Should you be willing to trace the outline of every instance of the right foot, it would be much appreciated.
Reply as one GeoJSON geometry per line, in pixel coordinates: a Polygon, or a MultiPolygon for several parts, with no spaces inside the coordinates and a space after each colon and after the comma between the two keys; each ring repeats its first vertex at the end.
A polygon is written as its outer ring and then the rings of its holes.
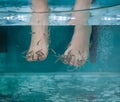
{"type": "Polygon", "coordinates": [[[48,54],[48,37],[47,26],[37,26],[32,28],[36,31],[34,32],[33,32],[31,44],[28,52],[26,58],[27,56],[27,60],[30,61],[45,60],[48,54]],[[45,31],[42,29],[47,29],[45,31]]]}
{"type": "MultiPolygon", "coordinates": [[[[32,35],[30,47],[28,52],[26,56],[27,60],[30,61],[45,60],[48,54],[48,29],[47,22],[48,24],[48,17],[46,13],[33,13],[32,15],[31,22],[30,22],[32,26],[32,35]]],[[[32,3],[33,7],[32,7],[34,12],[43,12],[48,11],[48,9],[47,0],[32,0],[32,3]]]]}
{"type": "Polygon", "coordinates": [[[30,61],[45,60],[47,56],[48,52],[48,29],[47,22],[48,24],[47,14],[34,14],[32,15],[31,24],[32,24],[34,25],[32,27],[32,35],[30,47],[26,57],[27,57],[27,60],[30,61]],[[36,23],[34,24],[33,23],[36,23]],[[39,25],[36,25],[37,24],[39,25]]]}

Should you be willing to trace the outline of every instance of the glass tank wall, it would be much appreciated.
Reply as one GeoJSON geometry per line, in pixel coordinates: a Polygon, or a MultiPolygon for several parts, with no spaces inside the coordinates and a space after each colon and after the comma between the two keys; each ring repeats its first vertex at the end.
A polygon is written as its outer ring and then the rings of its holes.
{"type": "Polygon", "coordinates": [[[49,24],[50,25],[58,26],[59,25],[74,25],[74,23],[70,24],[66,23],[71,19],[75,19],[74,20],[78,21],[80,20],[73,16],[70,16],[73,12],[77,14],[77,13],[82,12],[90,12],[90,16],[88,21],[89,23],[89,25],[119,25],[120,23],[120,22],[118,22],[120,19],[119,11],[120,7],[119,2],[120,4],[120,0],[113,1],[111,0],[104,0],[106,1],[98,0],[94,0],[90,9],[91,10],[80,9],[82,10],[73,10],[74,5],[75,1],[76,0],[48,0],[49,2],[49,12],[41,12],[37,13],[32,11],[32,5],[30,0],[11,0],[9,3],[9,0],[0,0],[0,25],[6,26],[7,25],[43,25],[43,24],[36,22],[34,22],[30,23],[30,19],[32,15],[41,15],[48,14],[49,24]]]}
{"type": "Polygon", "coordinates": [[[120,0],[94,0],[90,8],[91,9],[73,10],[75,0],[48,0],[49,4],[50,12],[41,12],[37,13],[32,11],[31,4],[31,0],[0,0],[0,102],[55,102],[120,102],[120,62],[120,54],[119,56],[120,48],[120,0]],[[77,69],[75,67],[63,64],[58,58],[58,56],[62,55],[66,49],[73,35],[75,23],[70,24],[66,23],[71,19],[75,19],[78,23],[80,20],[70,15],[74,12],[76,13],[83,12],[90,12],[90,14],[87,25],[92,25],[91,45],[90,50],[89,57],[85,65],[77,69]],[[50,40],[49,53],[47,59],[44,61],[28,62],[26,59],[26,55],[30,44],[31,34],[32,33],[31,28],[32,25],[43,25],[43,23],[33,22],[31,24],[30,20],[33,14],[40,15],[47,14],[49,23],[44,23],[44,25],[48,25],[50,36],[50,40]]]}

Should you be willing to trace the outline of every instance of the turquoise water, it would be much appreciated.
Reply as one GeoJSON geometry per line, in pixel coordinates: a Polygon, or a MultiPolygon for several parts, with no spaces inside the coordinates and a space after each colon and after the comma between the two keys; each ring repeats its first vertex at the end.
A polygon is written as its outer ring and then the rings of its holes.
{"type": "MultiPolygon", "coordinates": [[[[7,6],[5,7],[12,6],[19,6],[17,7],[27,5],[31,4],[31,0],[11,0],[11,2],[8,1],[10,0],[0,0],[0,3],[2,4],[7,3],[5,5],[7,6]],[[15,4],[17,5],[14,5],[15,4]]],[[[48,3],[51,5],[73,5],[75,2],[75,0],[48,0],[48,3]]],[[[117,1],[111,0],[103,0],[105,1],[101,0],[93,0],[94,3],[99,4],[102,6],[106,6],[115,5],[120,3],[120,0],[115,0],[117,1]]],[[[2,6],[4,5],[0,5],[1,6],[2,6]]]]}
{"type": "Polygon", "coordinates": [[[44,74],[33,73],[29,74],[26,73],[22,74],[14,74],[10,75],[10,74],[0,76],[0,101],[3,102],[49,102],[120,102],[120,75],[115,73],[116,74],[106,74],[108,73],[102,74],[95,73],[89,74],[91,73],[86,74],[78,73],[57,73],[52,74],[48,73],[44,74]]]}
{"type": "MultiPolygon", "coordinates": [[[[6,32],[7,38],[7,52],[3,53],[4,54],[4,58],[1,57],[1,63],[3,59],[4,60],[1,64],[0,72],[45,72],[67,72],[69,68],[72,69],[74,69],[75,68],[67,65],[64,65],[59,59],[56,63],[57,58],[53,52],[50,50],[53,49],[57,54],[58,55],[62,55],[67,47],[68,44],[71,39],[73,32],[74,27],[72,26],[51,26],[49,27],[51,36],[50,47],[48,58],[44,61],[40,62],[27,62],[25,58],[25,50],[27,53],[27,49],[29,48],[31,34],[30,36],[31,29],[30,26],[17,26],[15,27],[0,27],[6,32]],[[46,64],[47,62],[47,66],[46,64]]],[[[119,49],[120,41],[120,36],[119,34],[120,30],[120,26],[97,26],[98,30],[97,32],[98,34],[98,39],[97,41],[98,43],[96,47],[97,47],[96,54],[93,56],[88,59],[87,63],[78,70],[75,71],[86,72],[120,72],[120,66],[119,62],[120,58],[119,56],[120,48],[119,49]],[[92,58],[92,57],[96,57],[96,61],[93,63],[91,63],[90,58],[92,58]]]]}
{"type": "MultiPolygon", "coordinates": [[[[120,36],[119,34],[120,30],[120,26],[96,26],[98,30],[97,31],[98,35],[96,55],[93,49],[93,57],[90,56],[87,62],[84,66],[77,70],[73,70],[74,68],[67,65],[64,65],[61,61],[55,62],[57,58],[54,55],[50,49],[49,55],[45,61],[41,62],[36,62],[30,63],[25,60],[22,56],[26,55],[21,53],[28,48],[30,41],[30,26],[15,26],[9,27],[1,27],[7,34],[7,42],[9,42],[7,46],[7,53],[1,53],[1,59],[0,72],[1,70],[0,79],[0,102],[57,102],[120,102],[120,66],[119,62],[120,58],[119,55],[120,49],[119,44],[120,46],[120,36]],[[91,58],[94,63],[90,61],[91,58]]],[[[50,48],[55,50],[57,54],[62,54],[66,48],[66,47],[72,36],[74,26],[50,26],[51,40],[50,48]]]]}
{"type": "MultiPolygon", "coordinates": [[[[30,19],[32,15],[32,9],[30,0],[11,0],[11,2],[8,1],[10,0],[0,0],[0,26],[11,26],[15,25],[19,26],[19,25],[23,26],[30,25],[30,19]]],[[[120,16],[119,12],[120,6],[120,0],[114,1],[114,2],[111,0],[94,0],[91,5],[91,7],[89,11],[86,12],[89,12],[90,12],[90,14],[88,22],[89,25],[120,25],[120,16]]],[[[49,0],[49,9],[50,11],[48,13],[49,25],[55,26],[62,25],[69,25],[66,23],[70,20],[71,16],[70,16],[73,11],[72,9],[73,9],[74,4],[75,0],[55,0],[49,0]]],[[[85,12],[85,11],[82,10],[82,11],[79,10],[75,12],[77,13],[78,12],[85,12]]],[[[72,17],[75,19],[79,21],[76,17],[72,17]]],[[[45,13],[40,13],[43,14],[45,13]]],[[[34,24],[35,24],[35,23],[31,23],[34,24]]],[[[38,26],[38,23],[36,23],[37,24],[38,26]]],[[[74,25],[73,23],[72,25],[74,25]]]]}
{"type": "MultiPolygon", "coordinates": [[[[26,52],[29,47],[31,35],[31,26],[0,26],[0,102],[58,102],[120,102],[120,56],[119,54],[120,50],[120,26],[114,22],[114,25],[98,25],[93,27],[98,29],[93,31],[99,36],[91,39],[92,44],[98,44],[93,46],[94,49],[90,50],[90,54],[88,59],[85,65],[81,67],[77,70],[73,70],[76,68],[63,64],[60,60],[57,61],[55,54],[51,51],[53,50],[59,55],[63,54],[72,36],[74,30],[74,26],[49,26],[49,30],[51,35],[50,38],[50,48],[48,57],[45,61],[39,62],[27,62],[25,58],[26,52]]],[[[120,4],[120,0],[96,0],[94,5],[108,6],[113,5],[120,4]]],[[[58,1],[61,6],[63,2],[59,0],[49,0],[50,5],[58,5],[58,1]]],[[[68,2],[65,0],[65,5],[73,5],[75,1],[68,2]]],[[[30,2],[27,0],[21,5],[26,5],[30,2]]],[[[15,4],[11,2],[5,6],[11,5],[15,4]]],[[[0,3],[4,1],[5,2],[9,0],[0,0],[0,3]]],[[[17,0],[17,2],[21,2],[23,0],[17,0]]],[[[117,23],[120,24],[119,21],[118,19],[117,23]]]]}

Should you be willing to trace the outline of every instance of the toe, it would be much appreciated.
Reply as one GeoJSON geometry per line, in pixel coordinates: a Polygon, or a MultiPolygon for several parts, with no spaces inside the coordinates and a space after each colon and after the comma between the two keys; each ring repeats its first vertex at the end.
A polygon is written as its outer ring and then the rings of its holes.
{"type": "Polygon", "coordinates": [[[36,52],[37,58],[37,60],[45,60],[47,56],[47,52],[46,54],[45,51],[40,50],[36,52]]]}
{"type": "Polygon", "coordinates": [[[62,61],[64,64],[68,64],[68,59],[67,61],[68,57],[67,55],[62,55],[62,61]]]}
{"type": "Polygon", "coordinates": [[[34,56],[34,52],[33,51],[29,51],[26,56],[27,61],[32,61],[34,56]]]}
{"type": "Polygon", "coordinates": [[[29,51],[26,56],[27,61],[34,61],[41,60],[41,61],[46,59],[48,52],[48,51],[39,50],[35,52],[32,50],[33,51],[29,51]]]}
{"type": "Polygon", "coordinates": [[[35,54],[34,53],[33,60],[33,61],[37,61],[38,60],[38,56],[35,54]]]}
{"type": "Polygon", "coordinates": [[[39,61],[40,59],[41,61],[46,59],[47,55],[43,53],[39,58],[38,56],[39,61]]]}
{"type": "Polygon", "coordinates": [[[70,50],[66,51],[64,55],[63,54],[63,59],[62,59],[65,64],[70,64],[71,60],[73,56],[72,54],[71,56],[71,50],[69,51],[70,50]]]}
{"type": "Polygon", "coordinates": [[[77,60],[76,61],[76,66],[81,66],[85,64],[87,59],[87,54],[85,53],[81,53],[81,54],[77,60]]]}
{"type": "Polygon", "coordinates": [[[72,57],[70,61],[70,65],[74,65],[75,63],[75,59],[76,59],[75,55],[72,55],[72,57]]]}

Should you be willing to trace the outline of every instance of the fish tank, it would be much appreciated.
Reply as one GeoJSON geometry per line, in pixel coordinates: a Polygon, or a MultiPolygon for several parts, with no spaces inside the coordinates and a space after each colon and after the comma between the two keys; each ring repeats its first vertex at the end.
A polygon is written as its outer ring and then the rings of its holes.
{"type": "Polygon", "coordinates": [[[75,2],[75,0],[48,0],[49,10],[48,12],[33,12],[31,0],[0,0],[0,102],[63,102],[120,102],[120,54],[119,56],[120,48],[120,0],[93,0],[90,8],[88,9],[73,10],[75,2]],[[92,32],[90,42],[91,42],[91,46],[89,50],[89,56],[85,64],[77,69],[73,66],[67,65],[61,62],[58,56],[62,55],[66,49],[66,47],[70,41],[73,35],[75,23],[66,23],[71,19],[75,19],[79,24],[79,19],[70,15],[74,12],[75,13],[86,12],[90,13],[87,25],[92,26],[92,32]],[[26,54],[28,50],[32,33],[31,28],[34,25],[38,26],[43,25],[47,25],[49,30],[50,35],[50,39],[49,53],[47,59],[43,61],[38,61],[30,62],[26,60],[26,54]],[[48,23],[30,22],[30,20],[33,14],[37,15],[41,15],[48,14],[48,23]]]}

